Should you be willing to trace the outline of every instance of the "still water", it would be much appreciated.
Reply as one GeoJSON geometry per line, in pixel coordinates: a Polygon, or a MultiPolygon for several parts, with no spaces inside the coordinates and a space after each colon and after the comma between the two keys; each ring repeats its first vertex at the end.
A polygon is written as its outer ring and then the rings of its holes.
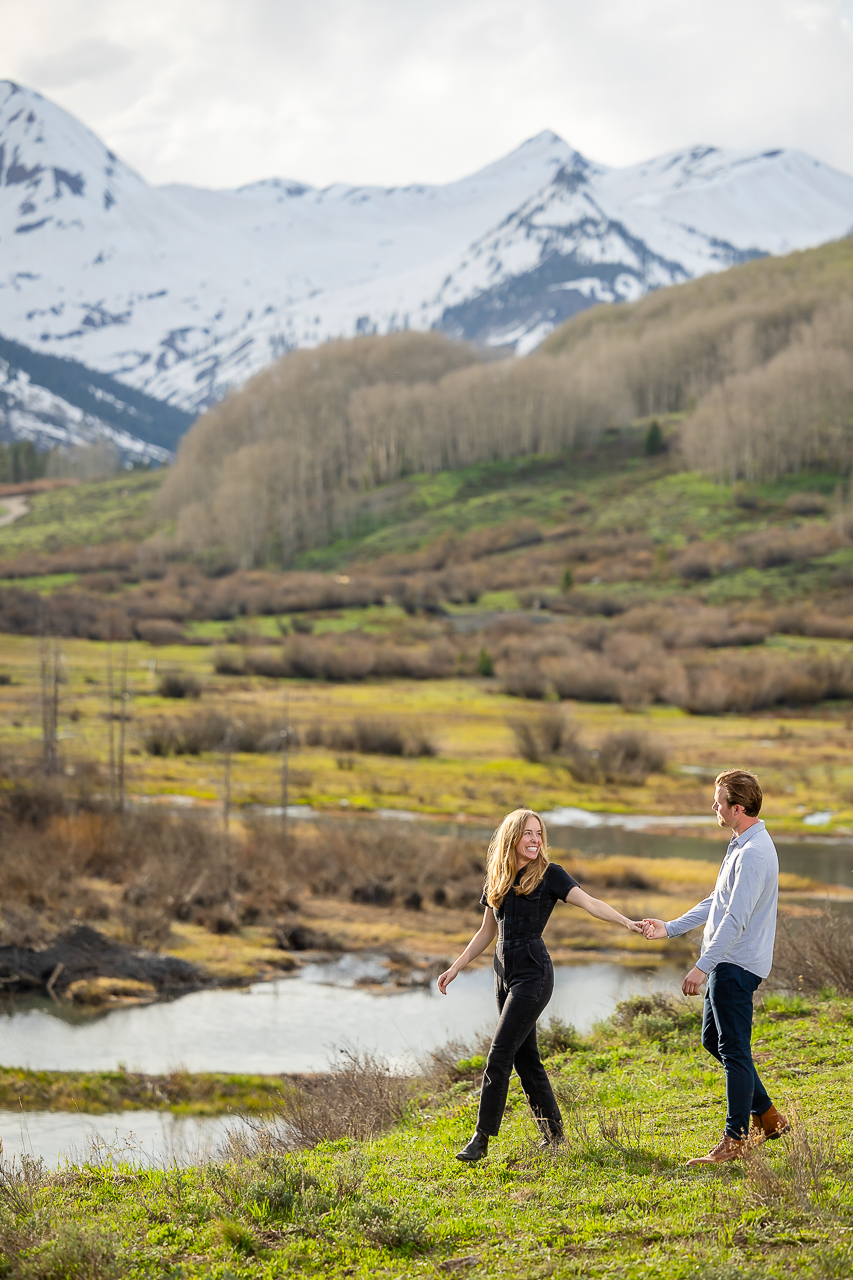
{"type": "MultiPolygon", "coordinates": [[[[477,1032],[490,1030],[494,1021],[491,969],[463,971],[444,998],[432,988],[378,993],[357,984],[384,976],[381,956],[344,956],[332,963],[308,965],[297,975],[241,991],[200,991],[177,1000],[85,1017],[70,1008],[36,1000],[18,1008],[7,1004],[0,1020],[3,1063],[48,1071],[114,1069],[121,1063],[132,1069],[161,1074],[179,1066],[193,1071],[280,1073],[326,1070],[345,1045],[378,1052],[402,1069],[447,1040],[467,1041],[477,1032]]],[[[228,1129],[240,1123],[231,1117],[198,1120],[149,1111],[103,1115],[0,1112],[1,1155],[8,1160],[25,1152],[53,1165],[64,1159],[117,1158],[144,1164],[189,1163],[215,1151],[228,1129]]],[[[612,1012],[618,1000],[647,989],[677,991],[681,975],[677,969],[637,970],[606,962],[556,967],[554,996],[548,1011],[583,1030],[612,1012]]]]}
{"type": "MultiPolygon", "coordinates": [[[[711,814],[667,818],[653,815],[610,814],[565,807],[543,814],[548,827],[549,844],[559,850],[575,850],[587,857],[617,855],[656,858],[676,857],[720,863],[727,847],[729,833],[720,830],[711,814]]],[[[853,837],[777,836],[769,828],[778,852],[780,870],[853,890],[853,837]]],[[[337,827],[371,823],[381,820],[428,824],[431,833],[484,840],[484,850],[492,834],[493,826],[437,820],[416,812],[404,810],[378,810],[370,814],[332,815],[314,811],[306,806],[290,806],[287,815],[297,821],[310,821],[337,827]]],[[[255,814],[280,817],[281,808],[254,806],[255,814]]]]}
{"type": "MultiPolygon", "coordinates": [[[[42,1000],[0,1003],[0,1059],[6,1065],[45,1070],[110,1070],[120,1066],[156,1074],[173,1070],[274,1073],[326,1070],[343,1045],[374,1051],[401,1068],[448,1040],[464,1042],[494,1025],[491,969],[464,971],[442,998],[434,988],[396,991],[361,985],[385,976],[381,957],[349,955],[330,963],[306,965],[295,975],[240,991],[202,991],[174,1001],[94,1015],[42,1000]]],[[[185,1162],[216,1148],[232,1119],[199,1120],[146,1111],[109,1116],[0,1112],[0,1135],[5,1159],[25,1151],[53,1163],[60,1159],[86,1156],[102,1144],[140,1162],[185,1162]]],[[[626,824],[573,810],[550,815],[549,834],[556,849],[576,849],[588,857],[619,853],[647,857],[679,857],[718,862],[725,850],[726,838],[710,826],[695,835],[655,834],[640,823],[626,824]]],[[[600,961],[557,967],[550,1012],[583,1030],[611,1013],[618,1001],[643,990],[679,990],[682,971],[671,967],[640,969],[600,961]]],[[[777,840],[781,870],[853,889],[853,841],[777,840]]],[[[492,829],[431,823],[432,828],[488,838],[492,829]]]]}
{"type": "Polygon", "coordinates": [[[188,1164],[213,1156],[230,1128],[238,1127],[240,1122],[229,1117],[200,1118],[175,1116],[160,1112],[130,1112],[98,1115],[40,1112],[23,1113],[0,1110],[0,1136],[3,1160],[12,1161],[24,1155],[42,1159],[52,1167],[66,1160],[78,1163],[89,1161],[103,1162],[108,1159],[141,1165],[188,1164]]]}
{"type": "MultiPolygon", "coordinates": [[[[243,1073],[310,1072],[327,1069],[340,1046],[347,1045],[379,1053],[401,1067],[449,1040],[466,1041],[495,1024],[492,969],[467,970],[457,978],[443,998],[435,988],[381,992],[357,985],[360,979],[380,976],[380,957],[347,956],[332,964],[306,966],[297,975],[255,985],[244,991],[200,991],[174,1001],[110,1011],[98,1017],[83,1016],[67,1006],[34,1001],[16,1008],[8,1003],[0,1017],[0,1051],[4,1065],[40,1070],[111,1070],[120,1066],[149,1073],[164,1073],[174,1069],[243,1073]]],[[[555,967],[555,992],[548,1011],[583,1030],[612,1012],[617,1002],[633,992],[654,989],[677,990],[681,975],[677,969],[637,970],[606,961],[555,967]]]]}

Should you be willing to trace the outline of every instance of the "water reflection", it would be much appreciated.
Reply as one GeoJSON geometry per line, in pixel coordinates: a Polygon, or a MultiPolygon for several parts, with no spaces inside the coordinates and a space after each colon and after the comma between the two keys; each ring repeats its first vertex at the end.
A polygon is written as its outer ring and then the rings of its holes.
{"type": "Polygon", "coordinates": [[[92,1115],[80,1113],[18,1112],[0,1110],[0,1136],[3,1158],[9,1161],[24,1154],[42,1159],[52,1167],[65,1160],[77,1163],[91,1161],[95,1163],[124,1162],[140,1165],[190,1165],[212,1157],[229,1130],[239,1123],[230,1117],[179,1117],[162,1112],[147,1111],[92,1115]]]}
{"type": "MultiPolygon", "coordinates": [[[[444,998],[434,988],[379,993],[357,985],[359,977],[381,968],[380,958],[360,956],[336,960],[332,966],[309,965],[297,975],[254,986],[245,991],[201,991],[171,1002],[114,1010],[103,1016],[85,1018],[69,1007],[38,1000],[7,1008],[2,1024],[4,1063],[40,1070],[114,1070],[122,1063],[129,1069],[158,1074],[174,1070],[272,1073],[326,1070],[336,1046],[350,1044],[382,1054],[402,1067],[447,1040],[466,1040],[494,1024],[493,980],[490,968],[463,971],[444,998]]],[[[671,967],[638,971],[609,962],[557,966],[554,996],[548,1011],[586,1031],[595,1020],[608,1016],[621,998],[644,989],[678,990],[682,972],[671,967]]]]}

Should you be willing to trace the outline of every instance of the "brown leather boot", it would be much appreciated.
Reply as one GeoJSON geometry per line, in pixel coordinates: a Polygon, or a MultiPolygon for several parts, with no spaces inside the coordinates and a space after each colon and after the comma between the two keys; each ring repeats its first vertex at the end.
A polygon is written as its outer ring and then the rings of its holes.
{"type": "Polygon", "coordinates": [[[746,1153],[748,1145],[747,1139],[734,1139],[724,1134],[721,1140],[707,1155],[692,1159],[687,1162],[688,1166],[699,1166],[719,1164],[743,1157],[746,1153]]]}
{"type": "Polygon", "coordinates": [[[754,1114],[751,1116],[750,1135],[753,1143],[776,1139],[791,1130],[791,1124],[787,1117],[780,1113],[775,1106],[771,1106],[766,1112],[761,1115],[754,1114]]]}

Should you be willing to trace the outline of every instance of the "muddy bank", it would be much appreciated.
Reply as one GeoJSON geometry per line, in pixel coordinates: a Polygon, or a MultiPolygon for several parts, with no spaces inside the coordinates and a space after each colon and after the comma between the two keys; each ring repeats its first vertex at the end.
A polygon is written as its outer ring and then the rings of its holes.
{"type": "Polygon", "coordinates": [[[89,926],[78,926],[62,934],[44,947],[0,946],[0,990],[5,994],[47,994],[56,998],[66,997],[82,1003],[104,1003],[113,1000],[144,1000],[191,991],[212,984],[213,980],[198,966],[181,958],[125,945],[107,937],[89,926]]]}

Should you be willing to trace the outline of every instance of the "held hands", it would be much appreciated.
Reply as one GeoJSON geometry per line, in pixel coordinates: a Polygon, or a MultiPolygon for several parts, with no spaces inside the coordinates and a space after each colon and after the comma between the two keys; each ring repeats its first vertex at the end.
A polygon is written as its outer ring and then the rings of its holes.
{"type": "MultiPolygon", "coordinates": [[[[682,993],[687,996],[694,996],[700,994],[700,989],[706,978],[706,974],[695,965],[685,977],[682,984],[682,993]]],[[[661,940],[668,937],[665,924],[662,920],[646,918],[641,923],[641,931],[647,940],[661,940]]]]}
{"type": "Polygon", "coordinates": [[[659,940],[668,938],[665,924],[662,920],[646,918],[641,923],[641,931],[647,940],[659,940]]]}

